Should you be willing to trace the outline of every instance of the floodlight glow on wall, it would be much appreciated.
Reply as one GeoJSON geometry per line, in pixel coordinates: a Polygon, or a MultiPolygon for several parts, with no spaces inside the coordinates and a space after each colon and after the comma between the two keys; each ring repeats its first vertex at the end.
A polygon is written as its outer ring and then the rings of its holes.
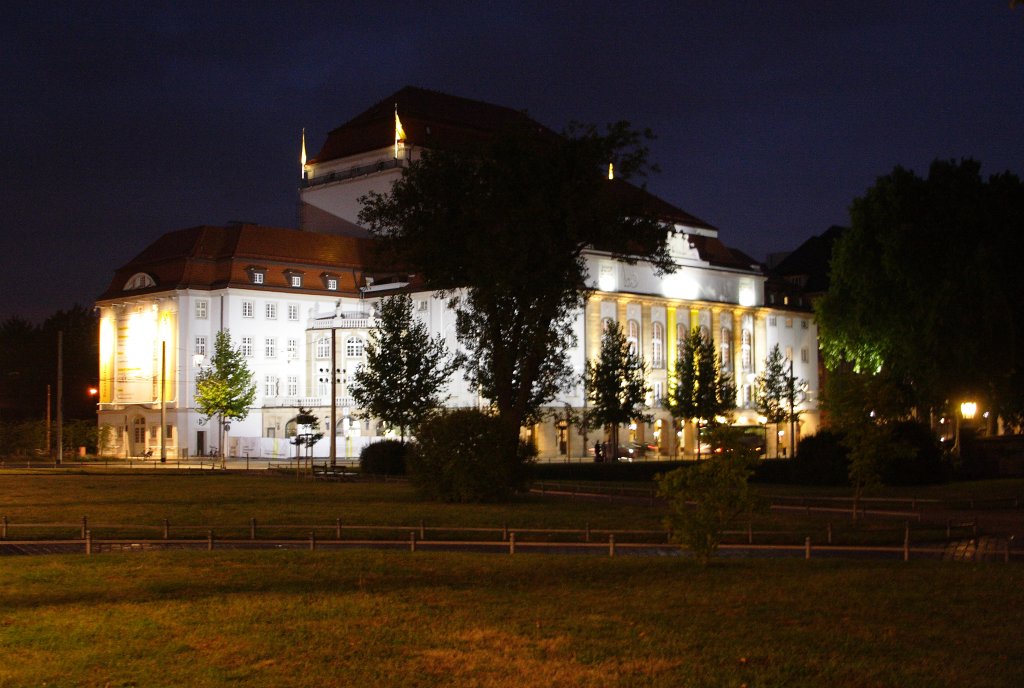
{"type": "Polygon", "coordinates": [[[960,404],[960,409],[962,417],[967,420],[971,420],[975,418],[977,411],[977,402],[967,401],[960,404]]]}
{"type": "Polygon", "coordinates": [[[696,300],[699,296],[700,290],[699,285],[691,276],[678,273],[673,273],[664,276],[662,280],[663,290],[663,295],[669,298],[689,300],[696,300]]]}

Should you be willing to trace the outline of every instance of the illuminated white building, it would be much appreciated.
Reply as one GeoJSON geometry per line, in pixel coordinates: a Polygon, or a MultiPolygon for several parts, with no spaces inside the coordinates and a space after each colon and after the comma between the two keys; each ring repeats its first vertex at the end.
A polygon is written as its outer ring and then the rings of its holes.
{"type": "MultiPolygon", "coordinates": [[[[159,448],[162,425],[167,455],[204,453],[217,436],[194,409],[194,381],[219,329],[227,328],[249,358],[261,392],[248,419],[231,427],[227,450],[235,455],[279,456],[292,451],[284,437],[299,405],[310,406],[326,421],[330,407],[330,331],[336,329],[338,456],[352,455],[380,432],[372,420],[362,419],[347,397],[348,380],[361,359],[376,300],[405,284],[405,277],[373,270],[368,259],[369,238],[358,224],[359,196],[388,189],[406,163],[424,149],[495,132],[526,116],[510,109],[407,87],[331,132],[319,153],[307,162],[304,141],[299,231],[240,225],[196,228],[166,235],[121,269],[98,303],[101,319],[100,423],[112,427],[110,451],[128,456],[159,448]]],[[[671,251],[680,269],[661,277],[647,264],[628,265],[596,250],[586,255],[593,293],[575,322],[578,345],[570,357],[576,373],[583,373],[585,358],[596,358],[604,321],[617,321],[648,362],[653,422],[630,428],[620,436],[642,445],[653,445],[658,456],[693,455],[697,445],[691,428],[678,429],[661,406],[681,341],[693,326],[712,336],[724,370],[734,376],[738,391],[733,422],[769,436],[768,455],[789,444],[789,428],[764,428],[753,409],[752,388],[770,349],[777,344],[793,363],[793,376],[802,382],[800,435],[817,429],[818,358],[816,329],[807,303],[766,303],[766,274],[752,259],[722,244],[715,227],[659,199],[653,199],[671,237],[671,251]]],[[[594,431],[586,435],[552,421],[531,430],[543,458],[580,458],[602,435],[594,431]]],[[[417,314],[455,350],[454,314],[432,293],[412,291],[417,314]]],[[[483,403],[458,375],[449,386],[451,406],[475,406],[483,403]]],[[[586,407],[583,391],[579,388],[552,402],[552,409],[586,407]]],[[[315,453],[326,457],[326,439],[315,453]]]]}

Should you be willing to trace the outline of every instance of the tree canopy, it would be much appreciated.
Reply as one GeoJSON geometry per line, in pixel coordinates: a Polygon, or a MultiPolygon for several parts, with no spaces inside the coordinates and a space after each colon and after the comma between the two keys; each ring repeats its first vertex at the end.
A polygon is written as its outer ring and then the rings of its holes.
{"type": "Polygon", "coordinates": [[[645,378],[645,364],[642,357],[632,349],[619,323],[611,323],[602,335],[600,355],[596,362],[587,361],[585,373],[585,386],[591,405],[587,415],[591,425],[598,427],[610,426],[611,453],[610,458],[614,460],[618,450],[618,431],[620,425],[635,420],[647,420],[648,416],[644,412],[647,389],[645,378]]]}
{"type": "Polygon", "coordinates": [[[256,386],[253,380],[254,376],[247,364],[245,358],[240,349],[233,349],[229,330],[219,330],[216,335],[212,354],[209,365],[202,368],[196,377],[196,408],[208,419],[217,415],[220,423],[220,448],[221,456],[225,456],[225,448],[223,443],[225,427],[231,420],[241,420],[248,416],[249,410],[256,397],[256,386]]]}
{"type": "Polygon", "coordinates": [[[1015,275],[1024,244],[1024,189],[1018,177],[1005,173],[982,179],[979,162],[934,161],[925,179],[901,167],[881,178],[851,205],[851,229],[837,241],[833,254],[829,291],[815,304],[821,344],[830,370],[847,361],[859,372],[873,374],[884,369],[887,378],[912,390],[911,403],[922,409],[938,408],[973,396],[1010,419],[1019,422],[1024,404],[1024,283],[1015,275]]]}
{"type": "Polygon", "coordinates": [[[511,130],[457,150],[429,150],[408,165],[388,193],[364,196],[360,217],[391,259],[413,272],[428,288],[444,290],[452,299],[460,342],[467,351],[466,378],[481,395],[491,401],[505,428],[504,451],[515,452],[520,426],[539,417],[542,406],[573,382],[567,351],[575,344],[572,321],[585,302],[587,272],[584,251],[592,246],[629,260],[650,259],[659,269],[672,270],[664,229],[646,206],[647,196],[620,182],[648,170],[644,135],[619,122],[602,134],[592,127],[573,127],[562,137],[538,127],[511,130]],[[614,163],[618,179],[607,180],[608,163],[614,163]]]}
{"type": "Polygon", "coordinates": [[[731,375],[722,372],[713,343],[700,329],[695,327],[690,332],[680,352],[673,375],[670,379],[665,405],[673,417],[685,421],[696,421],[698,433],[698,454],[700,451],[700,430],[702,426],[716,424],[715,418],[735,408],[736,390],[731,375]]]}
{"type": "Polygon", "coordinates": [[[371,331],[366,350],[366,364],[356,372],[351,390],[352,397],[364,412],[398,428],[404,441],[409,430],[445,401],[443,391],[451,375],[458,368],[458,362],[450,356],[442,337],[431,338],[425,323],[413,316],[412,298],[406,294],[384,298],[379,307],[376,327],[371,331]]]}

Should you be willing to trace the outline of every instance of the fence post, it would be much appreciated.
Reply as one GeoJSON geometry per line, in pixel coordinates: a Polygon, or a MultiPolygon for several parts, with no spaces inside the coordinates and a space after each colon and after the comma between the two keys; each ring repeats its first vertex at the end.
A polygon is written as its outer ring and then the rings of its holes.
{"type": "Polygon", "coordinates": [[[910,536],[909,521],[905,522],[905,527],[903,549],[903,560],[908,562],[909,558],[909,548],[910,536]]]}
{"type": "Polygon", "coordinates": [[[748,525],[747,534],[748,544],[753,544],[753,536],[752,521],[748,521],[748,525]]]}
{"type": "Polygon", "coordinates": [[[616,550],[615,547],[615,538],[614,534],[610,533],[608,542],[609,552],[609,557],[614,559],[616,550]]]}
{"type": "Polygon", "coordinates": [[[425,540],[425,527],[423,519],[420,519],[419,526],[419,540],[425,540]]]}
{"type": "Polygon", "coordinates": [[[507,523],[503,523],[502,536],[502,540],[504,541],[508,541],[509,537],[509,533],[507,525],[507,523]]]}
{"type": "Polygon", "coordinates": [[[515,554],[515,546],[516,542],[515,533],[512,531],[509,535],[509,554],[511,555],[515,554]]]}
{"type": "Polygon", "coordinates": [[[7,539],[8,518],[5,514],[2,518],[2,522],[0,522],[0,539],[7,539]]]}
{"type": "Polygon", "coordinates": [[[256,520],[253,516],[250,519],[250,539],[255,541],[256,537],[256,520]]]}
{"type": "Polygon", "coordinates": [[[214,547],[214,540],[213,529],[208,530],[207,537],[207,550],[212,551],[214,547]]]}
{"type": "Polygon", "coordinates": [[[169,520],[165,518],[163,521],[163,539],[165,540],[169,539],[169,520]]]}
{"type": "Polygon", "coordinates": [[[411,530],[409,534],[410,540],[410,552],[416,552],[416,532],[411,530]]]}
{"type": "Polygon", "coordinates": [[[309,547],[311,551],[316,550],[316,538],[315,531],[311,530],[309,538],[309,547]]]}
{"type": "Polygon", "coordinates": [[[336,532],[336,539],[340,541],[341,539],[341,530],[342,526],[340,518],[336,518],[335,530],[336,532]]]}
{"type": "Polygon", "coordinates": [[[84,538],[85,540],[85,549],[86,555],[92,555],[92,540],[91,531],[86,530],[84,538]]]}
{"type": "Polygon", "coordinates": [[[809,560],[811,557],[811,539],[808,535],[805,539],[805,560],[809,560]]]}
{"type": "Polygon", "coordinates": [[[81,539],[85,539],[88,526],[87,516],[83,516],[81,522],[81,539]]]}

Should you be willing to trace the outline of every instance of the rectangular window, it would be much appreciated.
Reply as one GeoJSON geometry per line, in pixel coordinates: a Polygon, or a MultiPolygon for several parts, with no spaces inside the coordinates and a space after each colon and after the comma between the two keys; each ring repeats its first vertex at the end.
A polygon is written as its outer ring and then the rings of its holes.
{"type": "Polygon", "coordinates": [[[204,300],[197,300],[195,303],[195,318],[200,320],[204,320],[208,318],[208,301],[204,300]]]}
{"type": "Polygon", "coordinates": [[[770,316],[768,319],[768,325],[771,327],[776,327],[777,325],[777,317],[775,316],[770,316]]]}
{"type": "Polygon", "coordinates": [[[787,346],[785,349],[785,358],[788,362],[793,360],[793,351],[792,347],[787,346]]]}
{"type": "Polygon", "coordinates": [[[253,337],[242,337],[240,347],[242,355],[246,357],[253,357],[253,337]]]}
{"type": "Polygon", "coordinates": [[[172,425],[167,424],[165,428],[166,436],[167,439],[172,439],[173,437],[173,425],[172,425]]]}
{"type": "Polygon", "coordinates": [[[287,341],[287,356],[289,359],[293,359],[297,358],[298,352],[298,340],[294,338],[288,338],[287,341]]]}
{"type": "Polygon", "coordinates": [[[276,435],[276,428],[272,427],[267,427],[266,430],[266,434],[265,436],[269,438],[274,438],[276,435]]]}
{"type": "Polygon", "coordinates": [[[792,328],[793,326],[793,319],[791,318],[786,318],[785,321],[785,327],[788,328],[792,328]]]}
{"type": "Polygon", "coordinates": [[[265,358],[276,358],[276,352],[277,342],[276,338],[272,337],[265,337],[265,349],[264,354],[265,358]]]}
{"type": "Polygon", "coordinates": [[[338,283],[336,278],[329,278],[327,281],[327,289],[332,291],[337,290],[338,283]]]}
{"type": "Polygon", "coordinates": [[[195,336],[195,345],[194,354],[200,356],[206,356],[206,350],[207,340],[206,336],[195,336]]]}
{"type": "Polygon", "coordinates": [[[265,303],[265,318],[271,320],[277,319],[277,304],[271,302],[265,303]]]}
{"type": "Polygon", "coordinates": [[[663,387],[662,382],[653,382],[653,404],[658,405],[663,397],[663,387]]]}
{"type": "Polygon", "coordinates": [[[807,347],[803,347],[801,350],[801,362],[805,364],[809,362],[809,352],[807,347]]]}
{"type": "Polygon", "coordinates": [[[302,275],[290,275],[290,285],[297,288],[302,286],[302,275]]]}
{"type": "Polygon", "coordinates": [[[264,273],[259,271],[254,271],[252,274],[252,280],[254,284],[264,284],[264,273]]]}
{"type": "Polygon", "coordinates": [[[269,397],[273,397],[277,396],[278,386],[278,377],[273,375],[268,375],[265,379],[265,383],[264,396],[269,397]]]}
{"type": "Polygon", "coordinates": [[[242,317],[246,318],[250,318],[254,317],[254,302],[249,300],[242,301],[242,317]]]}
{"type": "Polygon", "coordinates": [[[298,396],[298,376],[288,376],[287,381],[287,396],[298,396]]]}
{"type": "Polygon", "coordinates": [[[288,304],[288,321],[299,321],[299,308],[297,304],[288,304]]]}

